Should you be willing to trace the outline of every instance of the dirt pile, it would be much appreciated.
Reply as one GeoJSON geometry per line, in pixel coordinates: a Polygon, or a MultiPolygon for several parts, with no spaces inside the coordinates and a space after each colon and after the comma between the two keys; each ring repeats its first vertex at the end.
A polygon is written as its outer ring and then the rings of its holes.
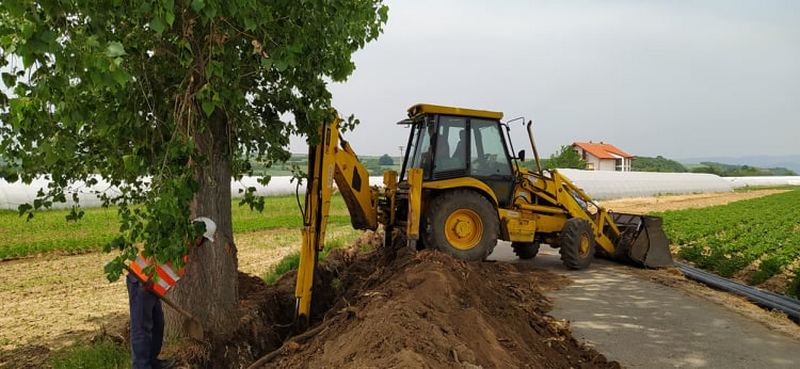
{"type": "Polygon", "coordinates": [[[467,263],[433,251],[416,252],[403,249],[391,258],[377,252],[338,251],[328,255],[316,288],[313,334],[285,339],[295,333],[289,325],[293,311],[293,276],[288,275],[275,286],[265,286],[257,278],[240,278],[244,316],[239,331],[225,343],[210,350],[196,350],[207,353],[186,361],[210,367],[247,367],[262,355],[275,350],[262,367],[277,368],[619,368],[619,363],[607,361],[601,354],[580,344],[571,336],[567,324],[547,316],[550,304],[540,291],[567,283],[563,278],[528,266],[499,263],[467,263]]]}
{"type": "Polygon", "coordinates": [[[285,368],[509,368],[543,368],[620,367],[615,363],[609,363],[601,354],[582,346],[573,339],[566,325],[545,315],[551,306],[539,289],[564,283],[563,279],[542,271],[509,264],[491,263],[466,263],[440,253],[426,252],[401,252],[393,263],[379,266],[362,284],[344,306],[337,304],[334,314],[322,326],[320,332],[302,345],[286,345],[282,354],[266,367],[285,368]]]}

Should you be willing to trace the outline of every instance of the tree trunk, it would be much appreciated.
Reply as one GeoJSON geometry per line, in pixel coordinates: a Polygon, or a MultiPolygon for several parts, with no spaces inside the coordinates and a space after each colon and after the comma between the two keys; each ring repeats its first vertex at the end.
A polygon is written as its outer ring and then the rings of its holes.
{"type": "MultiPolygon", "coordinates": [[[[208,129],[196,133],[195,138],[198,150],[208,159],[197,163],[197,176],[200,186],[192,204],[192,217],[206,216],[217,224],[217,229],[214,242],[206,241],[199,247],[192,247],[183,278],[179,281],[168,296],[195,316],[202,324],[207,334],[224,335],[235,330],[239,316],[238,311],[238,301],[237,250],[233,240],[231,206],[231,160],[229,142],[230,137],[225,114],[218,109],[212,114],[208,129]]],[[[166,328],[169,335],[187,337],[183,325],[184,318],[170,308],[166,308],[166,328]]]]}

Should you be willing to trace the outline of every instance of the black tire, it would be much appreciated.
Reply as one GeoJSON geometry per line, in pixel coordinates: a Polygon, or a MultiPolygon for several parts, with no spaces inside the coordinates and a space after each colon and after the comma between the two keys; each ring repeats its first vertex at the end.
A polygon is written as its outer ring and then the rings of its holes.
{"type": "Polygon", "coordinates": [[[426,210],[423,222],[422,236],[426,247],[448,253],[459,259],[471,261],[480,261],[485,259],[493,250],[496,245],[499,232],[499,219],[495,207],[484,197],[474,191],[468,190],[451,190],[441,194],[433,199],[426,210]],[[457,225],[459,217],[465,214],[469,218],[478,222],[480,226],[472,223],[476,228],[464,227],[468,229],[467,234],[461,239],[454,226],[447,230],[447,223],[449,219],[457,225]],[[451,243],[448,239],[448,233],[457,243],[451,243]],[[478,229],[479,227],[481,232],[470,232],[478,229]],[[457,241],[463,241],[460,246],[457,241]]]}
{"type": "Polygon", "coordinates": [[[560,253],[563,264],[569,269],[585,269],[590,265],[593,259],[595,251],[595,242],[591,226],[587,220],[576,218],[567,220],[560,234],[560,253]],[[582,247],[582,242],[586,242],[589,244],[582,247]]]}
{"type": "Polygon", "coordinates": [[[512,246],[514,253],[521,259],[525,260],[534,258],[538,254],[540,247],[540,242],[512,242],[511,246],[512,246]]]}

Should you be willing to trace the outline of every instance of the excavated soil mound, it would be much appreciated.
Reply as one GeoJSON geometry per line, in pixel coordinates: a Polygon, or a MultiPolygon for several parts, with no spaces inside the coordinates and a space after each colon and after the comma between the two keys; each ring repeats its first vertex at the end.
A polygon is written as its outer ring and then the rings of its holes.
{"type": "Polygon", "coordinates": [[[332,316],[320,325],[319,332],[303,344],[288,343],[268,367],[281,368],[591,368],[619,368],[619,363],[607,361],[601,354],[576,342],[565,323],[553,319],[545,314],[550,308],[550,303],[541,293],[540,288],[551,288],[565,281],[549,273],[511,264],[462,262],[441,253],[425,251],[421,252],[401,252],[391,264],[378,266],[343,306],[338,303],[332,316]]]}
{"type": "Polygon", "coordinates": [[[565,278],[521,264],[463,262],[438,252],[401,250],[390,256],[377,252],[359,252],[353,250],[332,252],[320,268],[311,331],[304,334],[289,324],[294,307],[293,291],[294,275],[287,275],[274,286],[265,286],[260,279],[243,275],[240,279],[243,316],[237,333],[202,349],[182,351],[184,362],[192,366],[222,368],[247,367],[262,357],[257,367],[278,368],[620,368],[619,364],[580,344],[572,337],[566,323],[546,316],[551,304],[540,292],[567,283],[565,278]],[[272,353],[265,359],[261,356],[272,353]]]}

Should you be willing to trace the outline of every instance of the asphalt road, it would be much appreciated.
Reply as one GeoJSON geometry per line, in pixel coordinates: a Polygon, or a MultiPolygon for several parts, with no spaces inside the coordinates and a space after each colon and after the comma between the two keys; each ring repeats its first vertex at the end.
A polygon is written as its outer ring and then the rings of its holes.
{"type": "Polygon", "coordinates": [[[624,268],[605,260],[597,260],[585,271],[569,271],[562,266],[557,250],[544,246],[536,258],[529,261],[518,261],[507,242],[500,242],[489,260],[531,263],[536,266],[569,277],[574,283],[560,290],[548,293],[555,303],[551,316],[570,321],[574,337],[592,346],[612,360],[617,360],[627,368],[800,368],[800,342],[781,333],[772,331],[765,326],[721,305],[676,289],[652,282],[629,273],[624,268]]]}

